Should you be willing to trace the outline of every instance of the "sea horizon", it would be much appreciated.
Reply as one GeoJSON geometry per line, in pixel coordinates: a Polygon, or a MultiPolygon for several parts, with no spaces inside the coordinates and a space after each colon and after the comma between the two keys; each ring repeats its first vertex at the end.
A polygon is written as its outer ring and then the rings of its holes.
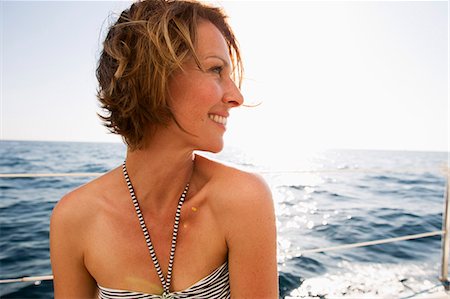
{"type": "MultiPolygon", "coordinates": [[[[387,148],[368,148],[360,147],[362,148],[354,147],[325,147],[311,148],[307,147],[308,151],[323,151],[334,150],[357,151],[382,151],[401,152],[418,152],[427,153],[425,152],[434,153],[446,153],[450,155],[450,149],[445,150],[441,149],[409,149],[387,148]]],[[[17,141],[18,142],[38,142],[61,143],[74,143],[113,144],[121,144],[125,146],[127,145],[121,141],[111,141],[101,140],[97,141],[83,140],[52,140],[16,139],[0,139],[0,141],[11,142],[17,141]]],[[[223,149],[230,148],[240,148],[235,145],[229,145],[225,144],[223,149]]]]}

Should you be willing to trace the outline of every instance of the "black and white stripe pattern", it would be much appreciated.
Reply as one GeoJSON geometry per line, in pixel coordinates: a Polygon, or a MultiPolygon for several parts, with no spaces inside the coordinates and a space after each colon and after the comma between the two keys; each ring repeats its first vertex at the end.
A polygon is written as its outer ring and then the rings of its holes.
{"type": "Polygon", "coordinates": [[[162,295],[148,294],[124,290],[111,289],[98,286],[99,290],[99,299],[164,299],[168,298],[177,299],[231,299],[230,293],[229,278],[228,263],[226,262],[219,267],[206,277],[202,279],[190,287],[184,290],[162,295]]]}
{"type": "Polygon", "coordinates": [[[170,288],[175,250],[181,212],[182,206],[189,188],[189,184],[188,182],[183,192],[180,197],[176,211],[172,239],[167,276],[167,278],[165,278],[160,266],[153,246],[151,242],[150,236],[143,217],[141,210],[128,174],[126,166],[126,162],[124,161],[122,169],[133,202],[139,221],[142,230],[144,234],[145,240],[155,267],[163,287],[164,293],[163,295],[170,293],[170,288]]]}

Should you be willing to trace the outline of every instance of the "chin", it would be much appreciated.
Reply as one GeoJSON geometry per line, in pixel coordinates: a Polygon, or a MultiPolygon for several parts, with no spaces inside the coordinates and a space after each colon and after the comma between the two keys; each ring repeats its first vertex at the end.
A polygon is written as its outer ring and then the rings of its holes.
{"type": "Polygon", "coordinates": [[[222,151],[224,147],[224,143],[223,140],[220,140],[220,142],[216,142],[213,144],[209,144],[206,146],[199,147],[198,150],[203,151],[214,153],[218,153],[222,151]]]}

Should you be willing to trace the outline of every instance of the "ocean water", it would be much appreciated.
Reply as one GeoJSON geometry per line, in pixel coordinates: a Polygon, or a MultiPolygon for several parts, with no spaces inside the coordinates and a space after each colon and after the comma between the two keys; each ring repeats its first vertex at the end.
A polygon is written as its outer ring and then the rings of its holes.
{"type": "MultiPolygon", "coordinates": [[[[274,157],[250,156],[237,149],[227,148],[215,158],[245,169],[260,172],[270,186],[274,197],[277,218],[280,297],[321,298],[347,297],[352,298],[406,298],[425,292],[433,292],[441,288],[438,278],[440,269],[441,237],[437,236],[352,249],[302,254],[302,250],[334,246],[441,230],[444,192],[446,183],[445,168],[449,165],[447,153],[344,150],[334,150],[292,154],[279,162],[274,157]]],[[[49,255],[49,217],[56,202],[68,191],[88,181],[93,177],[37,177],[33,178],[0,178],[0,279],[51,274],[49,255]]],[[[124,160],[125,148],[122,144],[0,141],[0,173],[38,173],[105,172],[119,165],[124,160]]],[[[0,284],[0,298],[53,298],[52,281],[0,284]]]]}

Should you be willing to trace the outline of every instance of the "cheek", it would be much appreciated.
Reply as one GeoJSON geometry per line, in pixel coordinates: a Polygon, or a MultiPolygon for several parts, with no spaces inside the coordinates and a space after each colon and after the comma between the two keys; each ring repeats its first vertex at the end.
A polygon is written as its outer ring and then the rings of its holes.
{"type": "Polygon", "coordinates": [[[192,120],[200,125],[201,125],[205,124],[208,119],[207,112],[201,109],[196,111],[191,115],[195,115],[195,118],[192,120]]]}
{"type": "Polygon", "coordinates": [[[220,99],[219,94],[219,90],[217,87],[210,84],[209,86],[203,86],[198,88],[192,89],[190,93],[186,94],[185,101],[185,107],[189,107],[190,112],[197,117],[197,120],[206,121],[208,118],[208,114],[213,107],[218,103],[220,99]]]}
{"type": "Polygon", "coordinates": [[[187,123],[196,123],[200,125],[208,121],[208,114],[211,108],[219,102],[221,101],[221,86],[215,81],[210,79],[206,80],[199,78],[193,81],[194,78],[189,78],[184,77],[174,81],[174,83],[171,87],[171,96],[172,94],[171,104],[172,110],[179,121],[187,123]]]}
{"type": "Polygon", "coordinates": [[[185,101],[180,105],[177,105],[177,109],[175,111],[176,117],[183,123],[193,128],[202,126],[208,119],[207,111],[204,105],[202,105],[191,98],[184,98],[185,101]]]}

